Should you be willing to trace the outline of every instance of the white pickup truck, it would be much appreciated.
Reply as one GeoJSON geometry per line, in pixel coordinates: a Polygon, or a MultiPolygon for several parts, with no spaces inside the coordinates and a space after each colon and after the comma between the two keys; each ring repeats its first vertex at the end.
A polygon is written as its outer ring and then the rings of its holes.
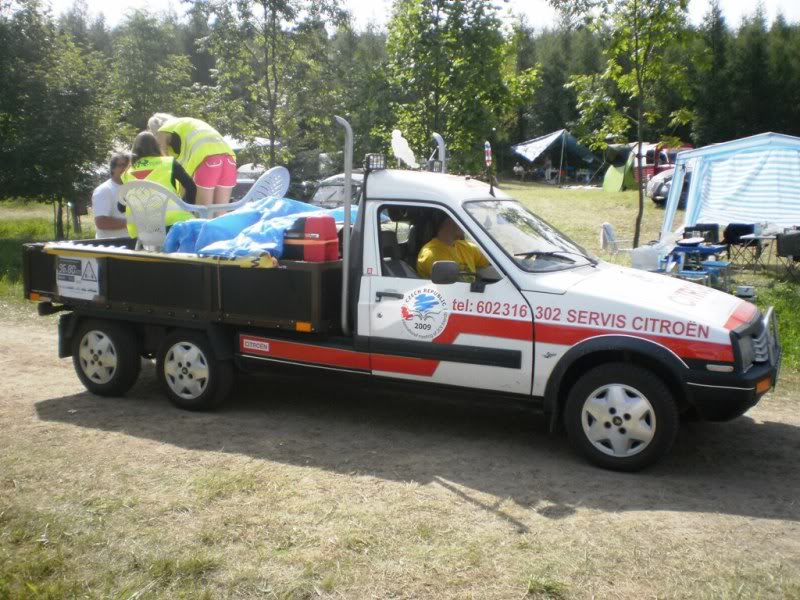
{"type": "Polygon", "coordinates": [[[367,163],[357,216],[351,226],[343,227],[343,259],[326,262],[281,261],[278,268],[260,269],[134,250],[132,240],[29,244],[24,251],[26,298],[39,301],[41,315],[66,310],[59,323],[61,357],[72,356],[78,376],[89,390],[100,395],[123,395],[138,378],[141,357],[155,358],[165,394],[180,408],[208,410],[227,396],[234,371],[294,366],[411,383],[428,392],[469,388],[496,399],[519,398],[549,415],[553,431],[564,427],[574,447],[593,463],[609,469],[638,470],[663,457],[674,443],[681,414],[690,413],[709,420],[728,420],[743,414],[774,386],[781,357],[772,310],[763,316],[754,305],[720,292],[677,279],[602,262],[512,198],[480,181],[437,173],[382,169],[367,163]],[[430,280],[416,272],[417,253],[434,235],[433,225],[445,215],[453,219],[490,262],[492,276],[461,272],[455,262],[436,262],[430,280]],[[81,288],[65,284],[90,269],[90,282],[81,288]]]}

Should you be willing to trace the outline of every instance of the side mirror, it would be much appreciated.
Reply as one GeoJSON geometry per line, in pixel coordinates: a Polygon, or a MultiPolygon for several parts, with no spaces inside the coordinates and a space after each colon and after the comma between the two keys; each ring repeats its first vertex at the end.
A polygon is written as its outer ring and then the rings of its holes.
{"type": "Polygon", "coordinates": [[[461,274],[457,263],[453,261],[437,261],[433,263],[431,278],[433,283],[438,284],[451,284],[460,281],[461,274]]]}

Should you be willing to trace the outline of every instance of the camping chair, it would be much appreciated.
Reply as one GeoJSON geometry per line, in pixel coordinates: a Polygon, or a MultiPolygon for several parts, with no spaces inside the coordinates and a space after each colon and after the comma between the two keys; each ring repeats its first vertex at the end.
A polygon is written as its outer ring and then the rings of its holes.
{"type": "Polygon", "coordinates": [[[621,252],[628,253],[632,251],[633,247],[621,247],[621,245],[631,246],[633,240],[617,240],[613,226],[609,223],[603,223],[600,232],[600,246],[602,250],[611,254],[611,255],[615,255],[621,252]]]}
{"type": "Polygon", "coordinates": [[[169,208],[173,210],[183,210],[199,214],[204,213],[207,207],[191,205],[184,202],[171,190],[157,183],[149,181],[132,181],[121,186],[118,191],[118,199],[119,203],[131,209],[131,215],[137,230],[137,237],[136,250],[143,249],[150,251],[160,251],[163,246],[166,235],[166,213],[169,208]]]}
{"type": "Polygon", "coordinates": [[[710,223],[706,224],[698,223],[691,226],[687,226],[684,231],[684,238],[703,237],[706,243],[715,244],[719,244],[719,225],[715,223],[710,223]]]}
{"type": "Polygon", "coordinates": [[[800,231],[795,230],[791,230],[776,236],[776,255],[779,262],[785,269],[787,274],[791,279],[796,280],[800,279],[797,263],[800,262],[800,231]]]}
{"type": "Polygon", "coordinates": [[[279,166],[270,169],[261,175],[248,191],[243,198],[236,202],[226,205],[216,205],[213,207],[214,211],[229,211],[234,210],[249,202],[267,197],[283,198],[288,190],[290,182],[290,173],[285,167],[279,166]]]}
{"type": "Polygon", "coordinates": [[[723,233],[723,242],[727,247],[727,256],[730,261],[746,268],[754,266],[756,260],[761,252],[761,244],[760,240],[754,239],[741,239],[745,236],[749,236],[755,233],[755,224],[730,223],[725,229],[723,233]]]}

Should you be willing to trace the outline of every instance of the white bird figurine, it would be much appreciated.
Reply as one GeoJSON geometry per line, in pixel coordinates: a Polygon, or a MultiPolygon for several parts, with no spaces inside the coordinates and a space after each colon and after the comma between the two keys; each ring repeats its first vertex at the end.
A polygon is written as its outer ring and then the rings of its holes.
{"type": "Polygon", "coordinates": [[[406,139],[402,135],[401,131],[397,129],[392,131],[392,139],[391,143],[393,152],[397,159],[405,163],[412,168],[416,169],[420,166],[416,161],[414,153],[411,149],[406,139]]]}

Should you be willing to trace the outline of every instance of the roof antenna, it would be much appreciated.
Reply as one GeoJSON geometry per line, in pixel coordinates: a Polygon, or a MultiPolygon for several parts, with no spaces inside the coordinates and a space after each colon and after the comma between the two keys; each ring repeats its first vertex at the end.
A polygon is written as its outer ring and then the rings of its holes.
{"type": "Polygon", "coordinates": [[[492,151],[490,142],[487,140],[484,144],[484,153],[486,169],[487,176],[489,180],[490,186],[490,192],[489,192],[492,197],[495,197],[493,186],[493,179],[491,170],[492,160],[492,151]]]}

